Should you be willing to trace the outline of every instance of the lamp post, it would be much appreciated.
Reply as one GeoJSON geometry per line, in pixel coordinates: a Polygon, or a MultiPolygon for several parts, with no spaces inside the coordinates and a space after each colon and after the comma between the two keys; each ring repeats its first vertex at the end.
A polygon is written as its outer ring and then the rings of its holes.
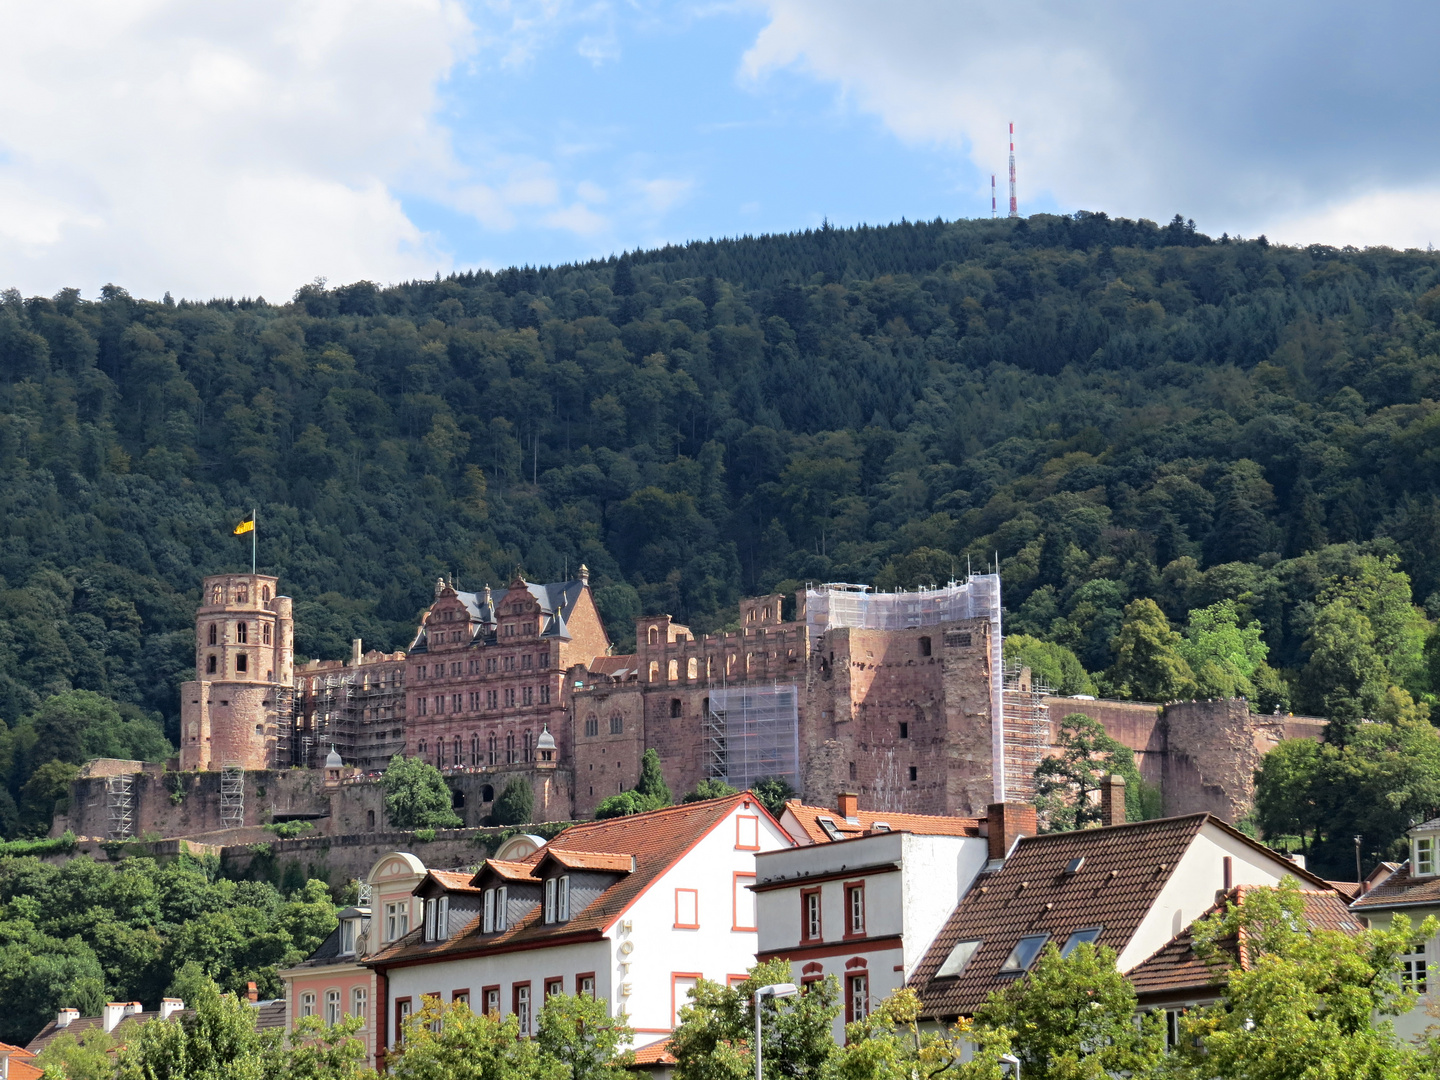
{"type": "Polygon", "coordinates": [[[762,1039],[761,1016],[761,1002],[764,997],[770,997],[776,999],[792,997],[800,992],[793,983],[767,985],[754,991],[753,1001],[755,1024],[754,1058],[755,1062],[755,1080],[762,1080],[761,1043],[762,1039]]]}
{"type": "Polygon", "coordinates": [[[1021,1073],[1020,1062],[1016,1056],[1007,1053],[1000,1056],[998,1060],[1000,1064],[1008,1066],[1010,1073],[1016,1080],[1020,1080],[1021,1073]]]}

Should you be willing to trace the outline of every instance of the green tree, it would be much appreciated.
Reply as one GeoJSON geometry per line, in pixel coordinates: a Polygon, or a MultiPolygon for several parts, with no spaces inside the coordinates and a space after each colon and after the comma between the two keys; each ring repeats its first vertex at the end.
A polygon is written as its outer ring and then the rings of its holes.
{"type": "Polygon", "coordinates": [[[751,789],[762,805],[777,819],[783,814],[786,802],[798,794],[787,778],[780,776],[771,776],[760,779],[751,785],[751,789]]]}
{"type": "Polygon", "coordinates": [[[1225,599],[1205,608],[1192,610],[1189,615],[1184,637],[1179,643],[1178,650],[1193,672],[1197,685],[1197,693],[1202,696],[1230,698],[1241,696],[1252,699],[1257,697],[1256,676],[1268,656],[1268,648],[1263,641],[1261,623],[1253,620],[1242,629],[1234,600],[1225,599]]]}
{"type": "MultiPolygon", "coordinates": [[[[762,986],[791,982],[790,961],[779,958],[751,967],[747,981],[726,988],[702,978],[690,993],[690,1003],[680,1007],[681,1021],[672,1034],[670,1048],[677,1061],[674,1072],[677,1080],[748,1080],[755,1075],[753,1052],[754,1032],[753,992],[762,986]]],[[[765,1080],[817,1080],[824,1076],[836,1052],[831,1026],[839,1011],[838,984],[832,975],[821,982],[811,984],[806,994],[784,1000],[764,999],[761,1004],[762,1067],[765,1080]]]]}
{"type": "Polygon", "coordinates": [[[1369,619],[1346,599],[1336,599],[1325,605],[1318,614],[1307,642],[1310,658],[1301,676],[1300,684],[1307,705],[1329,719],[1326,740],[1342,744],[1349,740],[1360,720],[1376,713],[1390,680],[1384,662],[1376,648],[1373,629],[1369,619]]]}
{"type": "Polygon", "coordinates": [[[279,1054],[280,1069],[276,1080],[374,1080],[375,1072],[364,1065],[367,1052],[363,1034],[364,1022],[360,1017],[347,1015],[337,1025],[326,1025],[319,1016],[296,1017],[279,1054]]]}
{"type": "Polygon", "coordinates": [[[658,752],[652,748],[645,750],[642,756],[639,777],[633,790],[638,794],[653,801],[656,807],[668,806],[673,801],[668,787],[664,779],[658,752]]]}
{"type": "Polygon", "coordinates": [[[1242,902],[1194,925],[1195,951],[1225,967],[1225,993],[1221,1004],[1188,1013],[1181,1021],[1186,1037],[1179,1045],[1190,1066],[1184,1075],[1222,1080],[1282,1080],[1305,1077],[1343,1077],[1347,1080],[1399,1080],[1419,1075],[1424,1067],[1415,1048],[1399,1041],[1389,1018],[1411,1009],[1416,993],[1399,978],[1399,956],[1436,933],[1437,923],[1433,917],[1415,930],[1406,916],[1395,915],[1389,928],[1374,927],[1355,933],[1311,928],[1305,918],[1303,898],[1294,879],[1285,879],[1277,888],[1247,890],[1242,902]],[[1243,938],[1246,955],[1243,967],[1224,943],[1243,938]]]}
{"type": "Polygon", "coordinates": [[[117,1046],[116,1040],[101,1028],[92,1028],[77,1036],[68,1032],[62,1033],[49,1041],[37,1056],[34,1065],[43,1070],[47,1077],[62,1077],[66,1080],[113,1080],[116,1071],[114,1053],[117,1046]]]}
{"type": "Polygon", "coordinates": [[[1180,635],[1172,630],[1164,614],[1153,600],[1143,598],[1132,601],[1124,608],[1124,621],[1114,642],[1115,661],[1105,676],[1110,687],[1121,697],[1161,702],[1166,702],[1194,696],[1196,686],[1194,675],[1179,649],[1180,635]]]}
{"type": "Polygon", "coordinates": [[[1114,774],[1126,779],[1126,820],[1145,820],[1160,816],[1159,791],[1144,781],[1135,764],[1133,752],[1107,734],[1100,722],[1083,713],[1072,713],[1063,718],[1057,738],[1060,754],[1045,757],[1035,770],[1037,795],[1036,806],[1048,831],[1064,831],[1103,824],[1101,805],[1095,797],[1105,776],[1114,774]]]}
{"type": "Polygon", "coordinates": [[[417,757],[408,758],[398,753],[391,760],[381,780],[384,791],[385,814],[390,826],[403,829],[428,828],[456,828],[463,824],[452,808],[452,796],[439,770],[417,757]]]}
{"type": "Polygon", "coordinates": [[[1044,684],[1058,694],[1069,696],[1080,694],[1094,695],[1098,692],[1093,680],[1072,651],[1064,646],[1045,641],[1025,634],[1007,634],[1004,639],[1004,657],[1007,664],[1016,663],[1030,668],[1035,681],[1044,684]]]}
{"type": "Polygon", "coordinates": [[[594,814],[595,820],[603,820],[649,812],[659,808],[653,800],[633,790],[628,790],[605,798],[598,803],[594,814]]]}
{"type": "Polygon", "coordinates": [[[1317,597],[1320,606],[1341,599],[1368,619],[1374,649],[1385,666],[1389,682],[1417,696],[1431,689],[1424,653],[1430,625],[1423,612],[1413,604],[1410,576],[1400,568],[1399,556],[1391,554],[1386,556],[1364,555],[1355,560],[1346,576],[1333,578],[1317,597]]]}
{"type": "Polygon", "coordinates": [[[198,988],[193,1000],[186,1002],[194,1013],[180,1022],[155,1019],[143,1024],[118,1053],[118,1080],[263,1080],[281,1073],[279,1031],[263,1032],[256,1031],[256,1011],[234,994],[221,994],[213,984],[198,988]]]}
{"type": "Polygon", "coordinates": [[[563,1066],[562,1076],[570,1080],[622,1080],[629,1075],[628,1066],[633,1064],[634,1054],[626,1048],[632,1043],[634,1034],[624,1016],[611,1017],[607,1001],[588,996],[556,994],[548,996],[538,1016],[538,1042],[543,1055],[563,1066]]]}
{"type": "Polygon", "coordinates": [[[425,997],[422,1006],[405,1021],[402,1040],[387,1058],[386,1075],[401,1080],[567,1080],[565,1064],[542,1053],[539,1040],[521,1036],[516,1015],[474,1014],[463,1001],[445,1006],[436,997],[425,997]]]}
{"type": "Polygon", "coordinates": [[[1065,958],[1053,942],[1046,946],[1032,971],[992,994],[975,1013],[976,1028],[1011,1034],[1011,1050],[1022,1062],[1021,1075],[1029,1080],[1100,1080],[1113,1075],[1144,1075],[1165,1056],[1165,1036],[1159,1015],[1152,1015],[1136,1024],[1136,991],[1115,966],[1115,953],[1107,947],[1080,944],[1065,958]]]}
{"type": "Polygon", "coordinates": [[[42,836],[49,832],[55,812],[68,809],[70,785],[79,773],[79,767],[71,763],[51,760],[35,769],[20,790],[19,813],[20,829],[27,836],[42,836]]]}
{"type": "Polygon", "coordinates": [[[495,802],[490,818],[492,825],[512,825],[527,824],[533,820],[534,800],[534,792],[528,780],[517,776],[510,779],[495,802]]]}
{"type": "Polygon", "coordinates": [[[688,803],[726,797],[739,792],[723,780],[708,778],[700,780],[694,789],[685,795],[682,801],[688,803]]]}
{"type": "Polygon", "coordinates": [[[999,1058],[1010,1051],[1010,1031],[976,1027],[962,1017],[948,1030],[922,1030],[919,1025],[919,996],[910,988],[902,988],[879,1003],[870,1016],[846,1025],[846,1044],[838,1050],[827,1072],[835,1080],[914,1080],[918,1077],[948,1080],[1000,1080],[1005,1074],[999,1058]]]}

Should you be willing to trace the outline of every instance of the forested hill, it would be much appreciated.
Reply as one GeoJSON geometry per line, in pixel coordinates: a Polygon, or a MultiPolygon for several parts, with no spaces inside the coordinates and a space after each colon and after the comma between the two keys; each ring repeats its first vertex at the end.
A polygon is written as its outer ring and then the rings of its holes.
{"type": "MultiPolygon", "coordinates": [[[[6,293],[0,306],[0,714],[12,724],[52,693],[78,687],[176,719],[176,686],[192,665],[191,618],[201,574],[248,566],[249,542],[228,531],[253,506],[260,510],[260,562],[296,599],[298,653],[341,657],[353,635],[381,648],[403,648],[439,574],[472,586],[505,581],[518,563],[532,579],[558,579],[587,562],[612,631],[623,636],[637,611],[667,611],[703,631],[733,621],[738,596],[825,579],[913,587],[1001,558],[1011,629],[1070,645],[1090,672],[1107,668],[1126,603],[1151,596],[1179,626],[1191,610],[1229,598],[1261,622],[1270,659],[1303,703],[1317,594],[1344,574],[1409,572],[1416,601],[1440,606],[1440,287],[1440,255],[1212,240],[1178,219],[1168,227],[1088,215],[898,225],[699,243],[583,265],[472,274],[381,289],[369,283],[303,287],[291,302],[137,300],[115,286],[91,303],[69,290],[49,300],[6,293]]],[[[1414,655],[1392,680],[1427,693],[1430,675],[1414,655]]]]}

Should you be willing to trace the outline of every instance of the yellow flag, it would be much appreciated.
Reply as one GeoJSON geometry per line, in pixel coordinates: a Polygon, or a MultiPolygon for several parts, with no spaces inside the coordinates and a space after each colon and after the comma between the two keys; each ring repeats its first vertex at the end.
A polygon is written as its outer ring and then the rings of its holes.
{"type": "Polygon", "coordinates": [[[234,528],[232,535],[241,535],[253,531],[255,527],[255,516],[253,511],[234,528]]]}

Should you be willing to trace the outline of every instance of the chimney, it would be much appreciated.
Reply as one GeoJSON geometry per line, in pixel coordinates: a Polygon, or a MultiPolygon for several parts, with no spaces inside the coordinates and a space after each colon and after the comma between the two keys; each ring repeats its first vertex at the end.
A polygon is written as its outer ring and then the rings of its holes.
{"type": "Polygon", "coordinates": [[[1126,782],[1123,776],[1108,773],[1101,781],[1100,795],[1101,801],[1101,825],[1106,826],[1120,825],[1126,823],[1126,782]]]}
{"type": "Polygon", "coordinates": [[[351,662],[352,666],[357,666],[361,663],[362,651],[362,638],[356,638],[352,640],[352,649],[351,662]]]}
{"type": "Polygon", "coordinates": [[[9,1062],[12,1051],[8,1049],[0,1049],[0,1080],[7,1080],[10,1076],[9,1062]]]}
{"type": "Polygon", "coordinates": [[[588,566],[582,563],[579,568],[579,579],[584,586],[589,586],[589,571],[588,566]]]}
{"type": "Polygon", "coordinates": [[[67,1027],[74,1021],[79,1019],[80,1015],[79,1010],[72,1008],[61,1008],[58,1012],[56,1022],[56,1028],[59,1029],[67,1027]]]}
{"type": "Polygon", "coordinates": [[[160,1005],[159,1015],[160,1019],[166,1020],[176,1013],[184,1009],[185,1006],[183,1000],[178,998],[163,998],[160,1005]]]}
{"type": "Polygon", "coordinates": [[[128,1003],[110,1002],[104,1006],[102,1014],[102,1023],[105,1033],[111,1033],[124,1017],[128,1003]]]}
{"type": "Polygon", "coordinates": [[[838,796],[838,808],[840,813],[845,819],[847,823],[858,824],[858,794],[851,792],[841,792],[838,796]]]}
{"type": "Polygon", "coordinates": [[[258,1001],[258,992],[256,982],[250,980],[247,984],[246,998],[249,1002],[254,1003],[258,1001]]]}
{"type": "Polygon", "coordinates": [[[133,1001],[125,1004],[124,1016],[132,1016],[141,1014],[144,1010],[142,1003],[137,1001],[133,1001]]]}
{"type": "Polygon", "coordinates": [[[1003,861],[1016,840],[1023,836],[1035,836],[1038,832],[1037,812],[1032,805],[1013,802],[991,804],[987,808],[986,821],[990,861],[1003,861]]]}

